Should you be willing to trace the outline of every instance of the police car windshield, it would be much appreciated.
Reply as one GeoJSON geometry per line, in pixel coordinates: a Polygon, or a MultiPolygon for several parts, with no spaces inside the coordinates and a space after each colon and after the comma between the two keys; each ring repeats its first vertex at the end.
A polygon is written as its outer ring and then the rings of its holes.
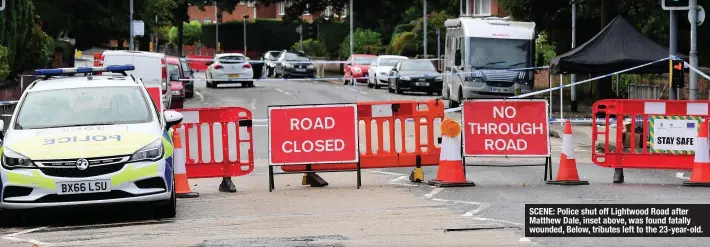
{"type": "Polygon", "coordinates": [[[78,126],[128,124],[147,123],[153,120],[148,104],[139,87],[97,87],[93,88],[76,88],[29,92],[23,101],[13,128],[20,130],[78,126]]]}

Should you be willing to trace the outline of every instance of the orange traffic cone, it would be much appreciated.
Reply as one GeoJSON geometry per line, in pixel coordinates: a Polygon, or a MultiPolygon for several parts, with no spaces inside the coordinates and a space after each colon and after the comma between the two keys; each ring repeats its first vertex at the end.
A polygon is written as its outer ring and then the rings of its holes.
{"type": "Polygon", "coordinates": [[[684,186],[699,187],[710,187],[710,154],[708,144],[708,124],[704,119],[699,126],[699,131],[695,147],[695,152],[694,165],[691,172],[691,176],[689,181],[682,182],[684,186]]]}
{"type": "Polygon", "coordinates": [[[462,162],[460,132],[461,134],[461,127],[456,121],[448,119],[444,119],[441,124],[442,140],[441,144],[440,160],[436,179],[429,181],[428,184],[439,187],[454,187],[475,186],[474,182],[466,181],[466,176],[464,170],[464,165],[462,162]]]}
{"type": "Polygon", "coordinates": [[[182,141],[179,132],[175,131],[173,136],[174,150],[173,161],[175,173],[175,182],[176,196],[179,198],[191,198],[198,197],[199,193],[191,191],[187,177],[186,172],[186,153],[182,146],[182,141]]]}
{"type": "Polygon", "coordinates": [[[574,151],[572,136],[572,131],[571,124],[570,120],[566,120],[565,124],[563,140],[563,148],[560,159],[560,163],[558,171],[556,180],[552,181],[548,181],[547,184],[568,185],[587,185],[590,183],[587,181],[581,181],[578,175],[574,151]]]}

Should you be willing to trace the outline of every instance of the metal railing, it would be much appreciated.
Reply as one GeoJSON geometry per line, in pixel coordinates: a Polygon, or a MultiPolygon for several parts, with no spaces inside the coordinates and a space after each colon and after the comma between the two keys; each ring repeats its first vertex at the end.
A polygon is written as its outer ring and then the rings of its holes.
{"type": "Polygon", "coordinates": [[[652,85],[646,85],[628,84],[628,99],[660,99],[662,95],[664,90],[660,86],[652,85]]]}

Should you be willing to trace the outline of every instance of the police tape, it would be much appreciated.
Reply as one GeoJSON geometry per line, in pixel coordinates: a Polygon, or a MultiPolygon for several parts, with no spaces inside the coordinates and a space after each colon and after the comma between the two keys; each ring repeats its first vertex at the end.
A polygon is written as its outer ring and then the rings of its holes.
{"type": "MultiPolygon", "coordinates": [[[[548,89],[540,90],[524,94],[508,97],[506,99],[515,99],[528,97],[550,92],[573,86],[590,82],[615,75],[620,74],[640,68],[654,64],[660,62],[675,58],[676,59],[678,58],[673,56],[661,59],[651,62],[630,68],[599,76],[585,80],[565,85],[554,87],[548,89]]],[[[455,108],[451,108],[446,110],[446,112],[452,112],[461,111],[461,107],[457,107],[455,108]]]]}
{"type": "MultiPolygon", "coordinates": [[[[320,60],[298,61],[274,61],[252,60],[246,60],[249,64],[259,64],[263,63],[274,64],[288,63],[289,64],[340,64],[353,63],[352,61],[328,60],[320,60]]],[[[194,58],[186,57],[185,60],[188,61],[201,61],[205,62],[212,61],[216,60],[212,58],[194,58]]],[[[439,59],[435,58],[430,58],[426,59],[420,58],[409,58],[404,60],[415,61],[419,60],[424,61],[435,61],[444,60],[443,58],[439,59]]],[[[93,62],[98,61],[104,62],[100,59],[96,59],[92,58],[81,58],[76,60],[93,62]]],[[[240,62],[245,60],[230,60],[225,59],[220,61],[228,62],[232,62],[239,61],[240,62]]],[[[361,65],[370,65],[369,63],[363,64],[356,62],[354,64],[361,65]]]]}
{"type": "MultiPolygon", "coordinates": [[[[474,77],[480,77],[485,76],[479,71],[473,71],[469,72],[448,72],[432,74],[428,73],[413,73],[401,74],[397,76],[382,75],[378,75],[374,77],[367,76],[355,77],[339,77],[299,78],[292,78],[276,77],[268,78],[270,77],[262,78],[235,78],[213,79],[206,78],[192,79],[180,79],[180,81],[209,81],[232,82],[240,82],[263,81],[269,80],[270,81],[276,80],[299,81],[320,81],[327,80],[325,81],[338,80],[374,80],[400,78],[406,80],[407,77],[430,77],[434,76],[439,77],[443,80],[443,76],[452,75],[477,75],[474,77]]],[[[524,71],[548,69],[550,66],[544,66],[540,67],[536,67],[520,68],[496,70],[499,71],[524,71]]],[[[519,73],[518,78],[522,79],[524,75],[519,73]]]]}
{"type": "Polygon", "coordinates": [[[698,69],[690,65],[689,63],[685,62],[684,63],[685,67],[687,67],[695,72],[700,75],[709,80],[710,80],[710,76],[709,76],[698,69]]]}

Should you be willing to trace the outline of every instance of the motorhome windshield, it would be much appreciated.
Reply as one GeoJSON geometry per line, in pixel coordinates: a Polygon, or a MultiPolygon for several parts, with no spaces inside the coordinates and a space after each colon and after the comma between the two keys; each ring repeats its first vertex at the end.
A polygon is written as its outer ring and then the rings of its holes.
{"type": "Polygon", "coordinates": [[[529,56],[531,48],[531,40],[525,40],[503,39],[481,38],[469,38],[470,42],[470,65],[476,69],[501,69],[524,68],[529,66],[530,60],[529,56]]]}

